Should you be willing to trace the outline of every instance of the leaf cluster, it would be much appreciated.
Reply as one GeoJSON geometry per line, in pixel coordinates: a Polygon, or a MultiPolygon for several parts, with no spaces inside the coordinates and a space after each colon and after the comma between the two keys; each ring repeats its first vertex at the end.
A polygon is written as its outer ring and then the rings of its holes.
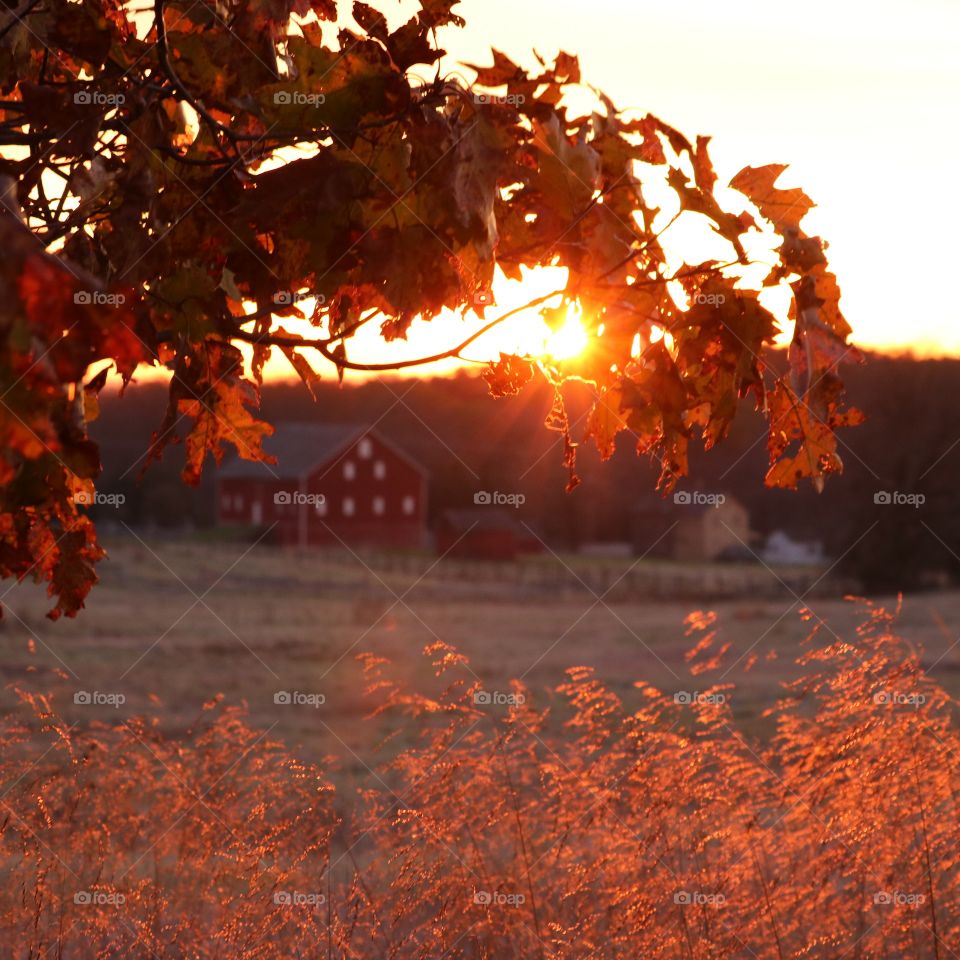
{"type": "Polygon", "coordinates": [[[185,440],[184,480],[196,484],[208,453],[218,462],[231,445],[243,458],[264,459],[260,440],[272,429],[257,417],[258,387],[270,350],[279,348],[309,387],[320,363],[344,370],[393,370],[460,355],[479,335],[517,311],[486,318],[496,271],[518,280],[526,267],[565,267],[567,280],[553,297],[539,298],[548,320],[578,305],[591,343],[581,356],[560,364],[541,357],[503,357],[486,372],[495,396],[517,391],[534,371],[555,384],[557,401],[547,424],[561,431],[573,485],[577,442],[591,438],[608,457],[621,430],[633,433],[638,452],[658,457],[665,491],[687,470],[689,443],[699,435],[708,447],[725,436],[741,399],[751,396],[770,416],[771,484],[790,486],[840,469],[834,429],[857,419],[843,408],[837,365],[850,354],[836,279],[827,266],[823,242],[802,232],[801,221],[813,203],[798,189],[777,188],[781,165],[744,169],[731,183],[753,210],[722,205],[705,136],[692,141],[654,116],[629,116],[598,92],[591,111],[573,114],[566,93],[582,83],[577,58],[564,52],[528,72],[497,50],[471,83],[445,68],[436,31],[464,25],[453,0],[422,0],[415,15],[395,28],[370,4],[337,5],[331,0],[156,0],[145,10],[116,0],[30,0],[0,15],[0,390],[0,429],[6,442],[0,469],[0,576],[35,576],[50,583],[60,613],[75,614],[95,578],[96,540],[74,500],[98,475],[97,453],[84,432],[102,378],[83,383],[91,364],[110,360],[126,382],[141,363],[164,366],[171,372],[168,410],[146,460],[185,440]],[[411,323],[452,309],[485,322],[473,335],[429,357],[379,365],[355,358],[352,337],[373,322],[387,340],[404,337],[411,323]],[[792,288],[794,380],[773,383],[762,356],[779,329],[759,293],[780,284],[792,288]],[[688,264],[667,242],[677,218],[700,220],[729,248],[727,259],[688,264]],[[597,402],[583,438],[574,438],[563,408],[562,384],[572,377],[593,385],[597,402]],[[750,285],[748,247],[762,225],[783,239],[765,282],[750,285]],[[673,214],[646,199],[653,182],[672,196],[673,214]],[[310,322],[313,334],[288,332],[290,317],[310,322]],[[239,347],[253,346],[249,374],[239,347]]]}

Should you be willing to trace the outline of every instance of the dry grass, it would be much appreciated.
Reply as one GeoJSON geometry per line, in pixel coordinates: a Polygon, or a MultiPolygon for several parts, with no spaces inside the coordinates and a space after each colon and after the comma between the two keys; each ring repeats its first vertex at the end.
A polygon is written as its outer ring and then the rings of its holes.
{"type": "Polygon", "coordinates": [[[803,675],[771,710],[776,733],[766,741],[742,735],[732,715],[738,689],[719,682],[727,658],[712,614],[687,617],[686,664],[700,694],[690,706],[644,682],[633,688],[630,706],[587,668],[573,669],[547,697],[515,682],[505,689],[515,704],[500,709],[483,705],[474,667],[450,646],[434,642],[426,652],[426,683],[411,666],[420,656],[408,649],[399,663],[366,657],[363,682],[381,728],[403,734],[408,744],[368,769],[358,790],[333,791],[331,761],[307,766],[233,713],[211,703],[173,739],[148,720],[70,728],[47,698],[27,692],[0,732],[0,839],[5,875],[0,891],[0,938],[11,956],[77,958],[412,958],[582,960],[625,958],[949,958],[960,949],[960,878],[957,871],[960,728],[954,700],[930,679],[882,609],[872,609],[860,629],[839,641],[817,628],[798,667],[803,675]]]}

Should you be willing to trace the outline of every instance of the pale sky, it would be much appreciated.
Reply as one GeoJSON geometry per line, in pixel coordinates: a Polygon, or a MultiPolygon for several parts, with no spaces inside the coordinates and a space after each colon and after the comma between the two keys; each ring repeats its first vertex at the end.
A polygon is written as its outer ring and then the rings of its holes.
{"type": "MultiPolygon", "coordinates": [[[[801,186],[818,205],[805,219],[805,229],[828,240],[830,259],[843,291],[842,305],[860,347],[926,355],[960,355],[960,306],[954,293],[960,201],[954,183],[960,146],[957,105],[960,101],[960,0],[913,0],[909,3],[821,0],[791,5],[761,0],[737,0],[725,4],[694,0],[463,0],[457,9],[467,21],[467,28],[441,30],[445,72],[456,72],[460,62],[491,63],[491,45],[533,70],[535,49],[548,61],[561,49],[579,56],[584,80],[604,90],[620,108],[654,113],[689,136],[711,135],[710,153],[722,185],[746,164],[790,163],[778,185],[801,186]]],[[[409,343],[381,344],[373,327],[350,342],[351,359],[378,362],[431,354],[454,345],[482,324],[477,318],[450,315],[414,325],[409,343]]],[[[539,322],[534,314],[470,347],[468,357],[494,359],[500,349],[532,349],[528,330],[539,322]]],[[[563,285],[543,270],[518,288],[497,293],[502,310],[563,285]]],[[[411,0],[378,0],[393,28],[418,8],[411,0]]],[[[279,351],[267,367],[270,376],[293,375],[279,351]]],[[[456,368],[454,362],[417,369],[428,376],[456,368]]],[[[720,199],[729,206],[746,202],[733,193],[720,199]]],[[[433,68],[420,68],[418,73],[433,78],[433,68]]],[[[330,370],[316,357],[318,370],[330,370]]]]}
{"type": "Polygon", "coordinates": [[[723,183],[746,164],[790,163],[781,184],[802,186],[818,205],[804,225],[829,241],[831,261],[841,283],[845,309],[859,343],[868,347],[960,354],[960,305],[951,289],[960,274],[957,264],[960,201],[956,186],[960,112],[960,3],[955,0],[912,0],[908,3],[837,0],[788,4],[759,0],[735,0],[731,3],[649,0],[465,0],[458,8],[468,22],[465,31],[448,30],[441,39],[454,58],[489,64],[482,51],[492,44],[527,66],[531,46],[547,57],[561,48],[579,55],[584,79],[605,90],[618,105],[653,112],[687,134],[712,134],[711,155],[723,183]]]}

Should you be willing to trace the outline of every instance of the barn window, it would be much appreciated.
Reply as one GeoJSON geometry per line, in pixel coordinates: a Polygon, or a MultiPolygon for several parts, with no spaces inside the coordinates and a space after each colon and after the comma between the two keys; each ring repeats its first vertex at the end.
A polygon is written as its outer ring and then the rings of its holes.
{"type": "Polygon", "coordinates": [[[362,459],[369,459],[372,455],[373,448],[371,440],[365,436],[358,442],[357,449],[358,456],[362,459]]]}
{"type": "Polygon", "coordinates": [[[243,510],[244,503],[242,495],[236,495],[234,499],[234,509],[239,512],[243,510]]]}
{"type": "Polygon", "coordinates": [[[229,511],[231,507],[232,499],[229,495],[223,495],[221,499],[221,506],[223,510],[229,511]]]}
{"type": "Polygon", "coordinates": [[[375,479],[380,480],[384,479],[386,475],[386,466],[384,462],[378,459],[373,466],[373,472],[375,479]]]}
{"type": "Polygon", "coordinates": [[[378,516],[382,516],[385,512],[385,499],[381,496],[377,496],[373,498],[372,508],[373,506],[373,513],[378,516]]]}
{"type": "Polygon", "coordinates": [[[347,480],[353,480],[356,475],[356,464],[352,461],[348,460],[344,462],[343,469],[343,477],[347,480]]]}
{"type": "Polygon", "coordinates": [[[342,507],[343,515],[349,517],[353,516],[355,512],[355,500],[351,497],[345,497],[343,500],[342,507]]]}
{"type": "Polygon", "coordinates": [[[416,504],[416,499],[412,496],[404,496],[402,503],[402,509],[404,514],[411,515],[415,512],[416,504]]]}

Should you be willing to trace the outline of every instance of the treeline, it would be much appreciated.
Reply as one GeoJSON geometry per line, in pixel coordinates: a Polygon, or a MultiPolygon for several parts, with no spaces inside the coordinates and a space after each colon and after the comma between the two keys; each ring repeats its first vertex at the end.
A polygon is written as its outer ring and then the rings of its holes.
{"type": "MultiPolygon", "coordinates": [[[[797,539],[820,540],[841,571],[859,576],[867,589],[892,589],[940,582],[960,575],[960,365],[956,360],[916,360],[878,356],[844,372],[851,401],[868,414],[867,423],[840,436],[845,474],[829,480],[821,496],[807,486],[795,492],[765,489],[763,482],[767,458],[763,418],[744,403],[728,439],[707,454],[695,448],[685,489],[732,494],[750,509],[753,527],[761,537],[779,528],[797,539]],[[923,504],[879,503],[883,494],[922,495],[923,504]]],[[[543,428],[553,398],[547,386],[532,384],[516,397],[494,401],[480,378],[465,374],[449,379],[375,381],[353,387],[321,385],[315,403],[299,384],[266,385],[261,408],[267,420],[351,421],[372,424],[423,463],[431,473],[430,507],[433,518],[445,508],[469,505],[478,490],[524,494],[523,518],[559,549],[573,549],[585,542],[632,539],[635,516],[656,501],[657,465],[634,455],[630,434],[621,434],[614,459],[603,465],[591,445],[579,447],[578,473],[583,483],[568,495],[560,436],[543,428]]],[[[213,520],[213,463],[198,490],[186,488],[179,479],[179,458],[175,450],[141,476],[142,459],[151,432],[160,421],[166,396],[162,385],[131,385],[123,397],[105,396],[100,419],[93,426],[105,462],[100,490],[125,496],[121,509],[98,508],[101,520],[169,527],[210,525],[213,520]]],[[[588,402],[587,388],[573,383],[565,393],[575,438],[582,433],[588,402]]]]}

